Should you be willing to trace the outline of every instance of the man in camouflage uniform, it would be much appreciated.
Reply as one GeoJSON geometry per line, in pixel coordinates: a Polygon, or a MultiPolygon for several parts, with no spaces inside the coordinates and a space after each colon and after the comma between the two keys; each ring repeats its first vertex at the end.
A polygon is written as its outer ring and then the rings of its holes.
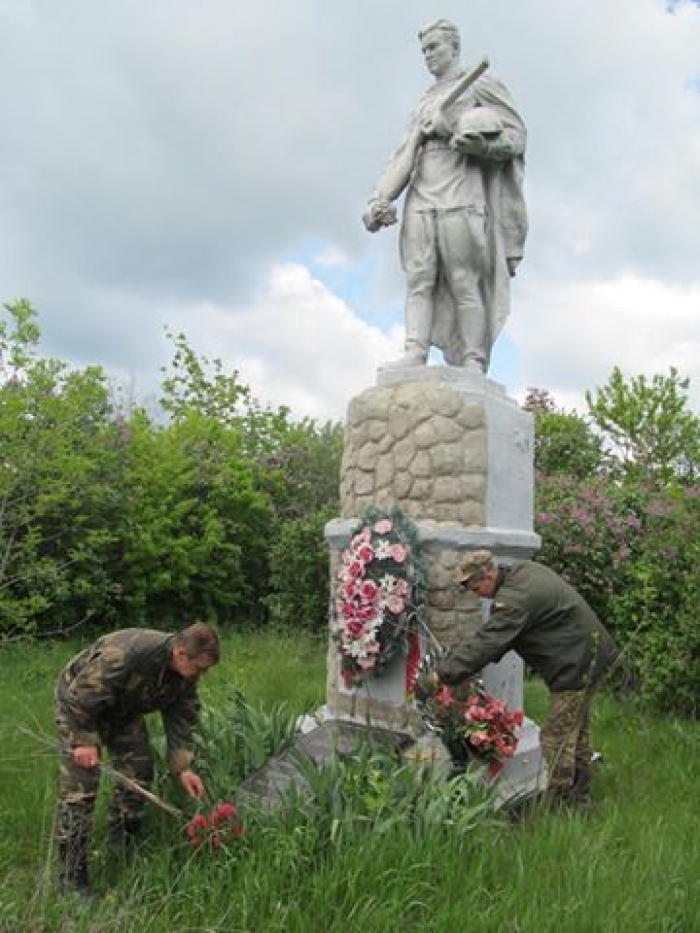
{"type": "MultiPolygon", "coordinates": [[[[203,623],[195,623],[177,634],[141,629],[124,629],[104,636],[68,663],[59,677],[55,694],[55,713],[59,736],[60,770],[60,795],[57,817],[57,835],[60,863],[60,884],[63,891],[89,895],[87,861],[89,840],[100,775],[101,748],[109,750],[114,768],[144,786],[152,782],[154,769],[144,714],[160,710],[166,735],[169,767],[188,796],[200,799],[205,791],[201,778],[192,770],[192,738],[199,710],[196,686],[198,678],[220,659],[217,632],[203,623]]],[[[121,784],[115,788],[110,807],[110,837],[113,842],[124,842],[140,827],[144,800],[121,784]]]]}
{"type": "Polygon", "coordinates": [[[438,663],[437,672],[442,682],[452,685],[468,679],[513,648],[530,667],[542,676],[550,691],[550,708],[539,737],[548,769],[548,799],[553,803],[570,804],[584,810],[590,810],[591,760],[590,731],[591,699],[595,688],[616,657],[617,651],[609,634],[585,600],[552,570],[536,562],[517,560],[498,565],[488,549],[468,553],[457,575],[457,582],[480,598],[491,600],[488,618],[468,643],[452,650],[438,663]]]}

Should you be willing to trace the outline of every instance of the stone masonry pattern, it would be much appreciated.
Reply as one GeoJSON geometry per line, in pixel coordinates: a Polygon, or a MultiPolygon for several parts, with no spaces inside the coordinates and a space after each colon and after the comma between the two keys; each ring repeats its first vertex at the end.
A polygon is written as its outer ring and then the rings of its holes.
{"type": "Polygon", "coordinates": [[[344,518],[360,517],[370,505],[386,509],[397,505],[411,519],[456,523],[466,527],[483,526],[485,522],[487,487],[487,433],[483,406],[470,403],[447,385],[405,383],[395,386],[369,388],[351,402],[348,412],[340,484],[341,513],[344,518]]]}

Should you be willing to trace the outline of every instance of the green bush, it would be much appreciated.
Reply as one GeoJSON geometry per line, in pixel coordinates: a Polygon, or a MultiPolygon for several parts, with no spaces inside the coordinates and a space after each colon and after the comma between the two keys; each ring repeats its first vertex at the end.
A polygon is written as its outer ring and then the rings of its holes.
{"type": "Polygon", "coordinates": [[[225,373],[220,362],[197,358],[182,335],[177,336],[171,372],[163,378],[161,403],[166,419],[153,418],[141,409],[117,410],[104,373],[94,366],[77,372],[61,361],[39,357],[36,315],[28,301],[18,301],[0,312],[0,617],[0,636],[65,633],[87,623],[101,629],[138,624],[168,629],[196,617],[224,624],[243,622],[250,627],[273,621],[323,628],[328,585],[322,527],[336,501],[342,431],[339,426],[290,421],[287,410],[260,407],[234,373],[225,373]]]}
{"type": "Polygon", "coordinates": [[[632,671],[639,694],[657,708],[694,716],[700,715],[700,627],[697,622],[700,603],[700,486],[652,494],[645,505],[644,526],[637,552],[626,568],[623,587],[616,588],[609,602],[609,620],[627,655],[627,667],[632,671]]]}
{"type": "Polygon", "coordinates": [[[566,476],[537,474],[535,526],[542,539],[542,547],[535,557],[555,570],[578,590],[603,619],[608,617],[610,597],[618,590],[627,565],[641,545],[642,522],[638,514],[639,500],[602,476],[583,481],[566,476]]]}
{"type": "Polygon", "coordinates": [[[637,485],[621,485],[610,479],[598,478],[588,481],[542,475],[538,477],[536,527],[544,542],[537,558],[553,568],[579,590],[611,630],[623,652],[616,678],[662,710],[696,716],[700,707],[700,629],[697,625],[697,608],[700,603],[700,513],[699,487],[671,487],[661,491],[637,485]]]}
{"type": "Polygon", "coordinates": [[[114,420],[106,377],[98,367],[72,372],[63,362],[38,358],[36,351],[38,334],[31,305],[21,301],[5,307],[5,316],[0,318],[0,357],[4,362],[4,380],[0,380],[0,634],[33,634],[44,631],[60,632],[94,616],[102,616],[116,588],[108,570],[108,556],[115,540],[115,520],[119,512],[119,426],[114,420]]]}
{"type": "Polygon", "coordinates": [[[127,495],[120,527],[122,547],[118,569],[122,590],[117,610],[120,618],[134,624],[156,623],[169,628],[195,616],[224,623],[235,617],[258,622],[267,574],[267,532],[271,519],[269,498],[257,489],[254,468],[242,451],[239,433],[193,411],[165,427],[156,427],[142,414],[131,418],[131,435],[126,454],[124,485],[127,495]]]}
{"type": "Polygon", "coordinates": [[[324,540],[324,529],[326,522],[334,516],[336,510],[330,506],[305,517],[288,519],[280,523],[275,539],[271,542],[269,554],[270,566],[270,592],[265,601],[272,622],[285,626],[299,627],[318,632],[326,631],[328,623],[329,582],[329,566],[328,553],[324,540]]]}

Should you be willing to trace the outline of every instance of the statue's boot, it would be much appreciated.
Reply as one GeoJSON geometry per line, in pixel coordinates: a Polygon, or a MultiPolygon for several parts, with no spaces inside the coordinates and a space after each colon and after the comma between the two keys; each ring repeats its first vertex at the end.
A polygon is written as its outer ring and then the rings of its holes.
{"type": "Polygon", "coordinates": [[[484,310],[480,299],[475,296],[470,296],[461,300],[456,307],[457,320],[463,347],[462,367],[469,372],[482,375],[486,373],[490,348],[484,310]]]}
{"type": "Polygon", "coordinates": [[[430,335],[432,320],[432,307],[431,302],[423,298],[414,297],[406,302],[406,327],[404,347],[404,355],[397,360],[383,365],[383,369],[396,369],[426,365],[430,344],[430,335]]]}

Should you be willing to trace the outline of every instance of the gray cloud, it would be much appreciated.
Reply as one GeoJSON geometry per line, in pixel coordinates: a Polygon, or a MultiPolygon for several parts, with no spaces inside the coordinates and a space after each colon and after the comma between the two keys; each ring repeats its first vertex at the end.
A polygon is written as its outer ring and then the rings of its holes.
{"type": "Polygon", "coordinates": [[[145,372],[163,353],[162,326],[175,318],[197,331],[197,309],[208,302],[229,315],[243,314],[275,267],[319,242],[339,248],[370,277],[358,313],[374,314],[385,330],[401,300],[394,231],[381,239],[367,236],[358,221],[362,205],[428,78],[421,63],[415,32],[432,14],[449,16],[462,27],[465,60],[487,52],[528,120],[530,138],[527,186],[532,225],[522,287],[545,295],[548,288],[636,275],[686,289],[698,281],[700,178],[700,95],[697,88],[700,11],[692,2],[676,4],[673,16],[661,0],[618,0],[613,4],[550,0],[462,2],[447,0],[430,13],[419,0],[386,0],[381,4],[324,4],[319,1],[232,3],[228,0],[122,0],[116,5],[77,0],[18,2],[0,0],[0,27],[5,40],[0,66],[0,179],[0,269],[4,300],[23,293],[38,304],[48,347],[61,355],[145,372]]]}

